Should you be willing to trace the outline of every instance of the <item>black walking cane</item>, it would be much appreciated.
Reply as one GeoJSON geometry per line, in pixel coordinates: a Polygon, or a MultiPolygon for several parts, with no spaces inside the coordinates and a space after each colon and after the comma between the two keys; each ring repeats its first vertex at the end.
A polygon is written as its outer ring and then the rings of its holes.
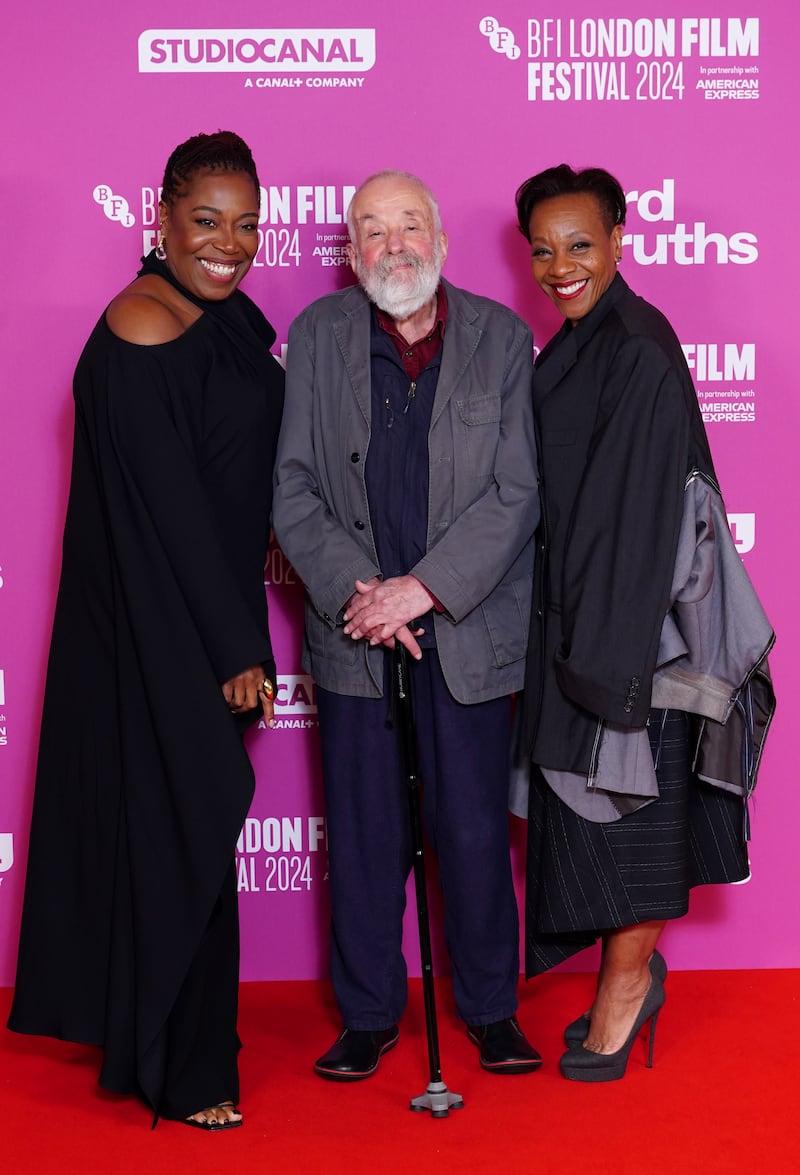
{"type": "Polygon", "coordinates": [[[407,650],[396,639],[393,655],[393,676],[394,706],[404,765],[407,779],[415,887],[417,907],[430,1080],[425,1093],[411,1100],[410,1109],[416,1112],[431,1111],[432,1118],[448,1117],[449,1110],[463,1108],[464,1102],[460,1095],[449,1092],[441,1074],[427,894],[417,756],[416,734],[414,721],[407,650]]]}

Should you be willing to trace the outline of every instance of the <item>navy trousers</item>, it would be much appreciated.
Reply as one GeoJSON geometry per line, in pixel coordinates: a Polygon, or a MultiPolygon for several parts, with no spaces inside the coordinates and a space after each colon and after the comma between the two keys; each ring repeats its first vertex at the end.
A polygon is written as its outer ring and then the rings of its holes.
{"type": "MultiPolygon", "coordinates": [[[[520,966],[518,913],[511,874],[507,811],[510,708],[508,697],[468,706],[457,703],[447,689],[435,649],[424,649],[422,662],[412,664],[412,681],[426,832],[438,858],[457,1014],[468,1023],[481,1025],[514,1015],[517,1007],[516,990],[520,966]]],[[[331,977],[344,1026],[358,1030],[382,1030],[398,1022],[406,1006],[407,973],[401,947],[406,884],[412,865],[407,793],[397,730],[388,723],[390,673],[388,652],[384,699],[363,699],[317,690],[326,800],[332,912],[331,977]]]]}

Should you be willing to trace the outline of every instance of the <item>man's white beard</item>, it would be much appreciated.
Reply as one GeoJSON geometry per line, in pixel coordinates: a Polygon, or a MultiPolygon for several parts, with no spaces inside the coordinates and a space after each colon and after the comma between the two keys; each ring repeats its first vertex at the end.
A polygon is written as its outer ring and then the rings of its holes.
{"type": "Polygon", "coordinates": [[[385,257],[372,269],[364,265],[361,256],[357,255],[357,278],[371,301],[397,321],[404,321],[421,309],[432,300],[438,287],[441,270],[441,252],[437,241],[430,258],[422,259],[412,252],[406,252],[385,257]],[[411,265],[414,273],[405,272],[402,276],[394,277],[393,270],[400,265],[411,265]]]}

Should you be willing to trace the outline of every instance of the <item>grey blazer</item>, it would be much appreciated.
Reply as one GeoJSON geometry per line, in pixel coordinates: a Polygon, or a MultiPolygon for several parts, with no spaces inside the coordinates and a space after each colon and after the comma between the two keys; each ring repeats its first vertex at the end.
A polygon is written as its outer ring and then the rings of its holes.
{"type": "MultiPolygon", "coordinates": [[[[531,400],[532,340],[528,327],[505,306],[445,284],[449,308],[441,365],[429,432],[429,492],[427,554],[410,569],[438,599],[446,610],[434,618],[438,651],[448,688],[459,702],[472,703],[501,696],[522,687],[529,620],[534,551],[533,536],[539,517],[536,459],[531,400]]],[[[371,528],[364,473],[370,437],[370,304],[360,287],[355,286],[314,301],[294,322],[289,333],[286,399],[277,457],[273,523],[278,542],[306,586],[304,667],[325,690],[356,696],[377,697],[382,695],[384,650],[344,636],[340,616],[357,580],[381,574],[371,528]]]]}

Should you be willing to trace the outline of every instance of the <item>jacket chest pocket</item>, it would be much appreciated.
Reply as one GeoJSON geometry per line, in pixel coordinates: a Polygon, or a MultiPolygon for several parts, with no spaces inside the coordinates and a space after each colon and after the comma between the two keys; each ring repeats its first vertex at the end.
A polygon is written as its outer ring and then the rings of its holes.
{"type": "Polygon", "coordinates": [[[456,402],[469,473],[473,476],[487,478],[493,473],[501,420],[501,397],[499,393],[489,393],[456,402]]]}

